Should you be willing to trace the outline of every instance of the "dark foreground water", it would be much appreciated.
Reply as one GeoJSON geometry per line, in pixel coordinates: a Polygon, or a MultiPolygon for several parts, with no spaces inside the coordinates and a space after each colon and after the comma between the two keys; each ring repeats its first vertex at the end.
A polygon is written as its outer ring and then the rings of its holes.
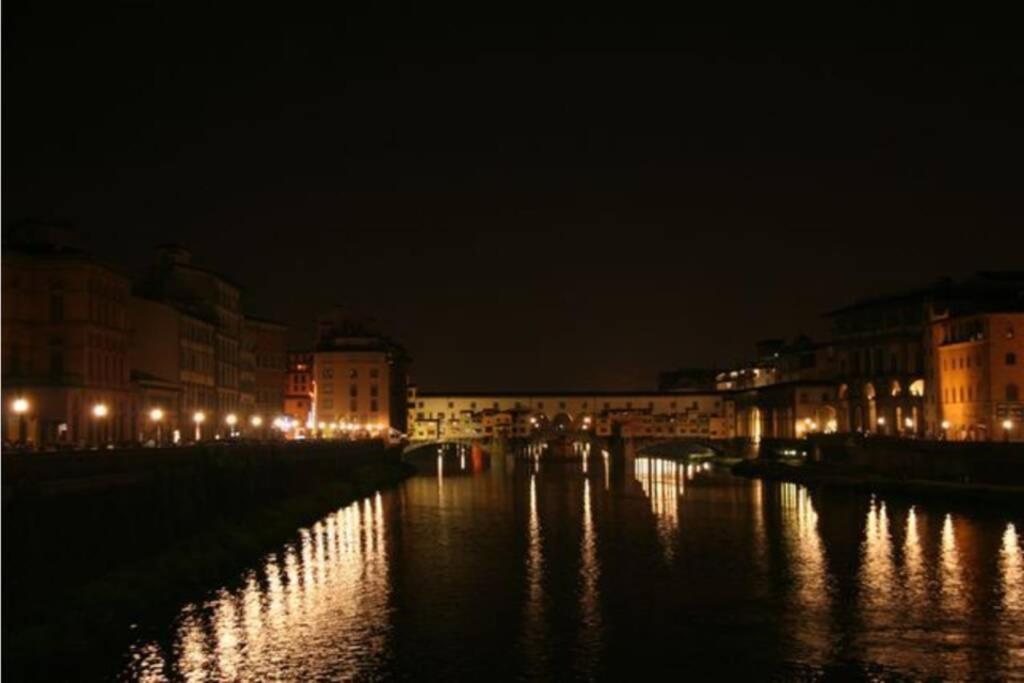
{"type": "Polygon", "coordinates": [[[761,680],[940,677],[950,679],[1024,677],[1024,559],[1019,512],[970,510],[798,486],[740,479],[714,468],[639,457],[606,457],[596,445],[588,458],[540,464],[453,448],[440,460],[431,453],[421,465],[422,473],[395,489],[337,510],[203,601],[184,606],[173,623],[151,627],[127,655],[123,678],[149,680],[298,680],[572,678],[647,678],[659,672],[761,680]]]}

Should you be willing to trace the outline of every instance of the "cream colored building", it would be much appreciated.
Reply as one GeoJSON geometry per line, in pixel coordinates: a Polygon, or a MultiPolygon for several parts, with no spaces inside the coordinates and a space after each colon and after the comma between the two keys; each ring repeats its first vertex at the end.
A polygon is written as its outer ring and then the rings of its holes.
{"type": "Polygon", "coordinates": [[[714,393],[701,394],[640,392],[626,393],[593,392],[587,393],[565,392],[566,393],[418,394],[411,398],[408,417],[410,438],[415,441],[502,436],[525,437],[535,431],[544,429],[572,431],[589,430],[602,437],[616,433],[638,437],[681,436],[704,439],[729,439],[725,401],[722,396],[714,393]]]}
{"type": "Polygon", "coordinates": [[[314,353],[315,407],[313,419],[316,428],[324,432],[346,431],[358,434],[369,432],[387,432],[391,425],[389,419],[391,371],[387,353],[384,349],[355,347],[344,350],[332,350],[318,351],[314,353]]]}

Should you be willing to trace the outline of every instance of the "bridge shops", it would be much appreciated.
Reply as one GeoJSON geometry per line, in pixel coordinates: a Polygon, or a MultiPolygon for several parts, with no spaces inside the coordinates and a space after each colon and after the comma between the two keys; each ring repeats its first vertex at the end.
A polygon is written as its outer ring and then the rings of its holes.
{"type": "Polygon", "coordinates": [[[572,433],[589,432],[598,436],[657,437],[667,438],[673,436],[707,439],[730,439],[731,410],[723,396],[714,393],[620,392],[532,392],[528,393],[477,393],[411,394],[409,405],[409,436],[414,441],[501,437],[526,438],[539,433],[572,433]]]}

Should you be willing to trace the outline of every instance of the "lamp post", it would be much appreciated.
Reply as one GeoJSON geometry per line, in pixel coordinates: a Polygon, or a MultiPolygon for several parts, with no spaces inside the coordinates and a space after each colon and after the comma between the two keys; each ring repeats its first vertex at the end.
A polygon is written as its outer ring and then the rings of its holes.
{"type": "Polygon", "coordinates": [[[162,439],[162,422],[164,415],[163,409],[158,408],[153,408],[149,414],[151,421],[155,424],[156,430],[156,444],[158,448],[161,445],[162,439]]]}
{"type": "Polygon", "coordinates": [[[941,436],[942,440],[948,440],[948,430],[950,426],[950,422],[944,419],[941,423],[941,436]]]}
{"type": "Polygon", "coordinates": [[[234,413],[230,413],[225,417],[225,421],[229,428],[229,436],[233,437],[236,433],[235,429],[238,419],[234,413]]]}
{"type": "Polygon", "coordinates": [[[19,423],[19,442],[23,447],[27,442],[27,421],[26,414],[29,408],[29,401],[23,397],[18,397],[12,403],[12,409],[18,417],[19,423]]]}
{"type": "Polygon", "coordinates": [[[879,428],[879,432],[884,434],[886,420],[884,416],[877,417],[877,424],[879,428]]]}
{"type": "Polygon", "coordinates": [[[253,415],[250,419],[250,423],[252,427],[256,430],[260,438],[262,438],[262,432],[263,418],[259,415],[253,415]]]}
{"type": "Polygon", "coordinates": [[[105,429],[101,429],[102,421],[109,415],[109,408],[103,403],[98,403],[93,406],[92,411],[93,416],[96,420],[97,447],[101,444],[102,439],[101,435],[101,431],[105,432],[105,429]]]}
{"type": "Polygon", "coordinates": [[[1013,421],[1008,418],[1003,420],[1002,425],[1004,432],[1004,441],[1010,441],[1010,433],[1013,427],[1013,421]]]}
{"type": "Polygon", "coordinates": [[[202,435],[202,425],[206,418],[205,414],[201,411],[196,411],[193,416],[193,421],[195,424],[195,441],[197,442],[201,441],[202,435]]]}

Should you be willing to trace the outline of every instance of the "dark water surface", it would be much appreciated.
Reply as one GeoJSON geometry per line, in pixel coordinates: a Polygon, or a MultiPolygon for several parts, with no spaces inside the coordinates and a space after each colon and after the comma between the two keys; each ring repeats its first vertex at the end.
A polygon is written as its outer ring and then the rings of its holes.
{"type": "Polygon", "coordinates": [[[1024,557],[1020,514],[1013,511],[953,508],[841,491],[738,479],[723,470],[643,457],[608,457],[598,446],[571,462],[532,462],[452,447],[440,460],[430,453],[419,474],[399,487],[337,510],[201,603],[185,605],[173,622],[151,630],[127,653],[123,678],[147,680],[306,680],[546,678],[550,679],[646,677],[659,672],[754,679],[940,678],[1024,678],[1024,557]]]}

